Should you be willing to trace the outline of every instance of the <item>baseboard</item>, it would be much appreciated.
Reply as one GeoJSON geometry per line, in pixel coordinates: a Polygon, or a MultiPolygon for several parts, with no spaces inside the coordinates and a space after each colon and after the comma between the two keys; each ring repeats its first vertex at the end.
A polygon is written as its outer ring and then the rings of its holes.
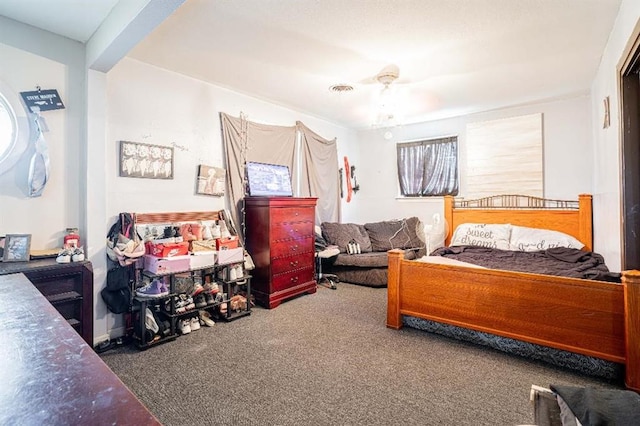
{"type": "Polygon", "coordinates": [[[105,342],[110,341],[119,337],[123,337],[125,334],[125,327],[118,327],[110,330],[108,334],[104,334],[99,336],[94,336],[94,340],[93,343],[94,347],[100,344],[105,342]]]}

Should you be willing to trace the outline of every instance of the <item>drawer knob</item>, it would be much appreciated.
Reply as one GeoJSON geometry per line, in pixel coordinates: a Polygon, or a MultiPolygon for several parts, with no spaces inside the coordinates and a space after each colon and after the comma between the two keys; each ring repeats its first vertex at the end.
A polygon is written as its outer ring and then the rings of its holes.
{"type": "Polygon", "coordinates": [[[293,283],[296,283],[298,280],[298,276],[294,277],[293,277],[289,280],[293,283]]]}
{"type": "Polygon", "coordinates": [[[292,251],[296,251],[298,248],[298,246],[296,245],[292,245],[291,248],[292,251]]]}
{"type": "Polygon", "coordinates": [[[298,265],[299,261],[292,261],[289,263],[291,264],[289,265],[294,267],[298,265]]]}

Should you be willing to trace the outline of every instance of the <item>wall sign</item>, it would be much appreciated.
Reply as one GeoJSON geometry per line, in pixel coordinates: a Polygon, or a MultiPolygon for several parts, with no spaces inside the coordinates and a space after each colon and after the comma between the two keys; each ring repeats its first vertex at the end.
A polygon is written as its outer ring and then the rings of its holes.
{"type": "Polygon", "coordinates": [[[36,112],[38,107],[40,112],[41,111],[64,109],[65,107],[56,89],[51,89],[43,90],[39,89],[35,91],[21,92],[20,93],[28,109],[32,112],[36,112]]]}

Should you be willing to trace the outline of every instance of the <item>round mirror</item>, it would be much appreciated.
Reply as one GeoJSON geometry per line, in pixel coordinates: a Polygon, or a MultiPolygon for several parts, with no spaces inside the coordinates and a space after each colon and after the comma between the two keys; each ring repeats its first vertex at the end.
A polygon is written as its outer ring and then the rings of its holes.
{"type": "Polygon", "coordinates": [[[0,164],[8,157],[15,145],[18,127],[16,118],[11,107],[6,99],[0,93],[0,164]]]}
{"type": "Polygon", "coordinates": [[[28,146],[29,141],[30,127],[26,111],[18,96],[7,85],[0,81],[0,175],[11,169],[18,161],[28,146]]]}

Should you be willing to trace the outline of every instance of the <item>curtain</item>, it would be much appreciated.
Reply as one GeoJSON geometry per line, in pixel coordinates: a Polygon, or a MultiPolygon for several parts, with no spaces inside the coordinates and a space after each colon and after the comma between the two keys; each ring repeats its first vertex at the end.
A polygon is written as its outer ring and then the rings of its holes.
{"type": "Polygon", "coordinates": [[[233,117],[224,113],[220,113],[221,126],[227,173],[227,188],[231,209],[230,213],[235,224],[239,224],[237,230],[244,242],[244,218],[245,172],[244,167],[246,161],[250,161],[286,165],[293,172],[296,137],[296,126],[278,126],[255,123],[247,120],[243,117],[233,117]]]}
{"type": "Polygon", "coordinates": [[[296,124],[301,138],[300,175],[300,197],[318,197],[315,221],[318,225],[324,222],[340,222],[340,206],[338,160],[336,139],[328,140],[323,138],[298,121],[296,124]]]}
{"type": "Polygon", "coordinates": [[[458,195],[457,148],[457,136],[438,139],[397,144],[397,156],[398,176],[401,194],[408,197],[415,196],[431,196],[458,195]]]}

